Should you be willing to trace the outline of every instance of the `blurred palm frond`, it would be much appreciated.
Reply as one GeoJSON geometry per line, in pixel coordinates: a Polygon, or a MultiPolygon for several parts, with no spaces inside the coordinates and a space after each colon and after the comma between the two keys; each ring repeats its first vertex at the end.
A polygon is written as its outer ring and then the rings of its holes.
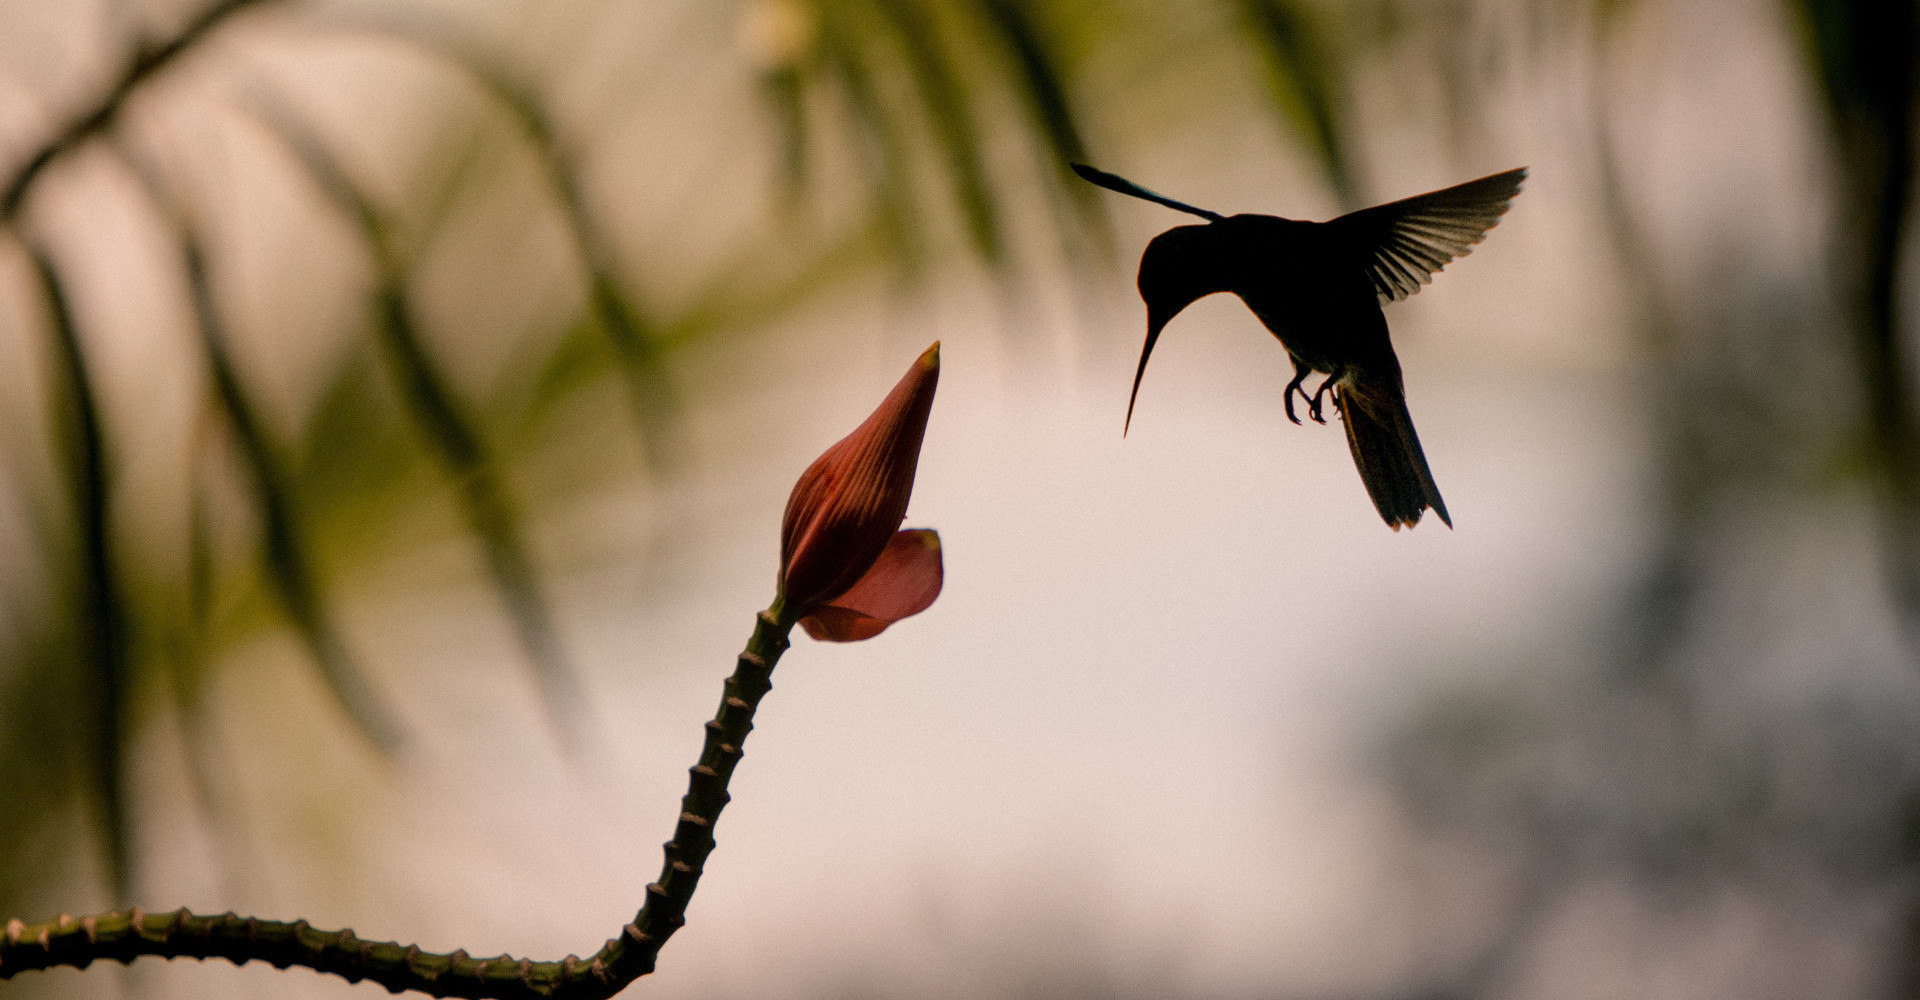
{"type": "Polygon", "coordinates": [[[400,260],[384,216],[326,150],[321,140],[285,105],[262,100],[252,111],[284,145],[336,207],[356,223],[375,261],[377,302],[374,329],[391,376],[416,428],[426,438],[457,490],[470,527],[481,543],[487,566],[536,675],[555,729],[570,741],[576,738],[574,716],[584,709],[584,695],[563,649],[525,541],[525,529],[495,460],[415,330],[408,295],[405,263],[400,260]]]}
{"type": "MultiPolygon", "coordinates": [[[[291,486],[281,448],[269,439],[267,429],[233,361],[218,306],[201,237],[153,165],[133,152],[122,155],[172,229],[171,236],[181,251],[181,262],[206,369],[211,378],[215,410],[231,433],[252,490],[252,505],[260,519],[262,557],[274,595],[299,635],[326,686],[351,722],[382,752],[391,752],[403,742],[403,730],[392,709],[375,689],[341,634],[307,548],[311,534],[291,486]]],[[[190,628],[204,623],[204,610],[210,598],[212,563],[204,503],[196,500],[192,515],[190,563],[190,628]]],[[[203,650],[205,638],[196,636],[190,646],[203,650]]]]}
{"type": "Polygon", "coordinates": [[[112,483],[110,448],[96,390],[70,304],[70,298],[55,262],[44,249],[32,247],[29,253],[45,299],[57,373],[54,379],[63,398],[56,426],[61,438],[57,453],[68,459],[67,491],[73,510],[74,581],[73,613],[75,657],[82,669],[75,704],[81,707],[82,758],[87,782],[100,816],[108,871],[115,899],[127,899],[132,876],[133,852],[125,778],[126,704],[132,692],[127,629],[129,616],[119,578],[119,558],[109,520],[112,483]]]}
{"type": "Polygon", "coordinates": [[[1362,208],[1358,177],[1350,146],[1343,134],[1351,115],[1345,106],[1343,69],[1336,60],[1334,47],[1311,9],[1299,0],[1240,0],[1241,13],[1248,31],[1258,45],[1270,79],[1274,106],[1305,145],[1315,153],[1344,210],[1362,208]]]}

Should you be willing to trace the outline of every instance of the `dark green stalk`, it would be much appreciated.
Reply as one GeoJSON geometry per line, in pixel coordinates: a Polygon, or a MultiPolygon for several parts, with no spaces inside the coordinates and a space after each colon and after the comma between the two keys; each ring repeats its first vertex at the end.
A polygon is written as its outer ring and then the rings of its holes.
{"type": "Polygon", "coordinates": [[[587,1000],[610,997],[654,969],[659,949],[680,926],[714,844],[713,829],[729,797],[727,786],[740,759],[757,705],[771,688],[770,677],[793,625],[778,603],[758,616],[754,632],[725,686],[719,710],[707,724],[700,760],[693,766],[673,839],[665,844],[661,878],[646,888],[646,900],[634,920],[590,957],[538,962],[506,955],[477,959],[460,950],[447,954],[426,953],[416,945],[360,940],[351,929],[322,932],[302,920],[283,922],[226,914],[204,917],[184,909],[151,915],[137,908],[78,918],[67,915],[33,925],[9,920],[0,939],[0,981],[23,971],[60,966],[85,968],[97,959],[130,962],[138,956],[224,958],[237,965],[258,960],[283,968],[297,965],[340,976],[350,982],[373,981],[395,993],[411,990],[439,997],[587,1000]]]}

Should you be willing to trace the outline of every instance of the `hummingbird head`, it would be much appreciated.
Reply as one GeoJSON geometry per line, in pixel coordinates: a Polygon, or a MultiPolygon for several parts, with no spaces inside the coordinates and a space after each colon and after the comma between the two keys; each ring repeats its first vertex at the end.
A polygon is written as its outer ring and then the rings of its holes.
{"type": "Polygon", "coordinates": [[[1229,290],[1228,262],[1220,251],[1220,235],[1214,223],[1175,227],[1154,238],[1144,250],[1137,281],[1139,292],[1148,309],[1150,339],[1188,305],[1206,295],[1229,290]]]}
{"type": "Polygon", "coordinates": [[[1193,302],[1207,295],[1230,290],[1230,261],[1221,248],[1221,234],[1214,222],[1172,228],[1154,238],[1143,253],[1137,281],[1139,292],[1147,308],[1147,332],[1128,407],[1128,426],[1142,376],[1153,347],[1166,324],[1193,302]]]}

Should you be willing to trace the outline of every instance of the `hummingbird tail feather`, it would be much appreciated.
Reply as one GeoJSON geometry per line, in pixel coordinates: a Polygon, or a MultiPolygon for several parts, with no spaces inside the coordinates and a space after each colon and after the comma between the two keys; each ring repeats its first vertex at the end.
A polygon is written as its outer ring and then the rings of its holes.
{"type": "Polygon", "coordinates": [[[1429,507],[1451,528],[1451,519],[1432,476],[1406,406],[1404,391],[1396,379],[1360,377],[1337,386],[1335,393],[1357,470],[1378,512],[1393,530],[1416,525],[1429,507]]]}

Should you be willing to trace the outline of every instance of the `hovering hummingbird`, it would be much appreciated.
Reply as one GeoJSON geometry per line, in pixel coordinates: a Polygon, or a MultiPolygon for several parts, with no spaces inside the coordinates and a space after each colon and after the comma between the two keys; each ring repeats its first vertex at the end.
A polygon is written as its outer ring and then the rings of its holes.
{"type": "Polygon", "coordinates": [[[1528,173],[1524,167],[1318,223],[1254,214],[1225,216],[1162,196],[1113,174],[1075,163],[1076,174],[1097,185],[1203,218],[1206,224],[1178,226],[1152,239],[1142,256],[1137,285],[1147,308],[1147,334],[1129,401],[1127,426],[1148,359],[1164,326],[1194,300],[1218,292],[1236,293],[1288,352],[1296,371],[1284,394],[1286,416],[1298,425],[1293,396],[1298,392],[1312,420],[1324,424],[1322,401],[1330,393],[1345,426],[1354,463],[1375,506],[1390,528],[1413,527],[1429,507],[1451,528],[1451,520],[1427,464],[1407,409],[1400,368],[1380,305],[1413,295],[1452,259],[1468,254],[1509,208],[1528,173]],[[1310,396],[1302,384],[1311,371],[1326,376],[1310,396]]]}

